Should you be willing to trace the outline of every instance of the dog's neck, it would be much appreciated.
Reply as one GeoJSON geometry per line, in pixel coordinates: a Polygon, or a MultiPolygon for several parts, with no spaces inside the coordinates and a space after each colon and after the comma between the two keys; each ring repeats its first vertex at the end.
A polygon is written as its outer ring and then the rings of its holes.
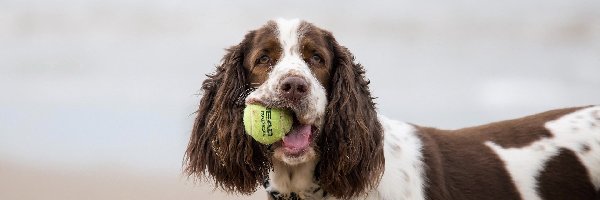
{"type": "Polygon", "coordinates": [[[317,159],[295,165],[289,165],[280,161],[273,161],[273,170],[269,175],[269,179],[265,181],[264,186],[269,196],[273,199],[324,199],[327,195],[317,183],[314,174],[315,168],[318,161],[317,159]]]}

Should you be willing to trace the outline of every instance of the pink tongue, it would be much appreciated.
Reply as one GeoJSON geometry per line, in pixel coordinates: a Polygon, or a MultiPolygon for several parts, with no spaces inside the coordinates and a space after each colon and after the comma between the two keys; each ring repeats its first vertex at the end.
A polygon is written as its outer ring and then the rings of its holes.
{"type": "Polygon", "coordinates": [[[294,149],[303,149],[309,146],[309,138],[311,134],[311,125],[302,125],[296,127],[287,134],[283,139],[283,143],[284,147],[294,149]]]}

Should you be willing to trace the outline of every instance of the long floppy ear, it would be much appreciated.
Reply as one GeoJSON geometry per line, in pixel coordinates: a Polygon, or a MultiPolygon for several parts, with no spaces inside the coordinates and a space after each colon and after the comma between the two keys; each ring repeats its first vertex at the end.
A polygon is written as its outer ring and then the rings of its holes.
{"type": "Polygon", "coordinates": [[[249,87],[247,83],[247,77],[243,66],[245,53],[249,50],[251,42],[255,33],[250,31],[245,37],[244,41],[239,44],[228,49],[228,53],[223,57],[221,66],[217,66],[216,71],[205,80],[202,85],[203,93],[184,160],[185,173],[190,176],[198,178],[212,178],[215,182],[215,186],[223,189],[228,192],[235,192],[245,194],[250,194],[255,191],[258,185],[264,181],[268,174],[269,167],[265,153],[264,145],[260,145],[244,132],[242,117],[244,107],[243,98],[249,87]]]}
{"type": "Polygon", "coordinates": [[[326,191],[336,197],[344,199],[363,194],[370,189],[376,186],[380,179],[384,168],[383,143],[383,132],[380,122],[378,121],[374,103],[369,90],[369,82],[365,77],[365,72],[362,66],[354,61],[353,55],[344,47],[339,45],[331,35],[331,33],[327,33],[327,38],[334,53],[333,70],[328,97],[329,103],[326,109],[325,119],[321,137],[319,138],[318,145],[321,149],[321,158],[317,167],[317,177],[321,186],[326,191]]]}

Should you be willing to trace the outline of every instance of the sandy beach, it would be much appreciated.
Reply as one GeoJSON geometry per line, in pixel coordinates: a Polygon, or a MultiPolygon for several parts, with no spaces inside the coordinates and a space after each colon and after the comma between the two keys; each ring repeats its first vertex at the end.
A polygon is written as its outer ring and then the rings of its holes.
{"type": "Polygon", "coordinates": [[[50,169],[26,167],[21,165],[0,163],[0,199],[5,200],[108,200],[190,200],[213,199],[217,200],[236,199],[266,199],[266,195],[260,190],[254,195],[250,196],[230,195],[219,191],[215,191],[205,183],[194,183],[179,175],[171,174],[161,176],[140,174],[119,169],[68,170],[62,169],[50,169]]]}

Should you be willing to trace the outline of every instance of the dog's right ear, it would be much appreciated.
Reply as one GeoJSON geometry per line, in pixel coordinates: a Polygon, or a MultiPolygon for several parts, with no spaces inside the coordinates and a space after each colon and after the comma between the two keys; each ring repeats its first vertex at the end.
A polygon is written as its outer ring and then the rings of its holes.
{"type": "Polygon", "coordinates": [[[186,174],[195,178],[212,178],[215,182],[215,186],[223,189],[228,192],[250,194],[256,191],[257,186],[267,178],[269,166],[266,154],[265,146],[258,143],[245,133],[242,118],[245,105],[243,100],[245,92],[249,89],[246,72],[243,65],[246,54],[250,49],[252,41],[256,33],[254,31],[247,34],[240,44],[227,49],[227,54],[223,57],[221,65],[216,67],[216,71],[205,80],[202,85],[203,95],[200,101],[199,107],[184,160],[184,169],[186,174]]]}

